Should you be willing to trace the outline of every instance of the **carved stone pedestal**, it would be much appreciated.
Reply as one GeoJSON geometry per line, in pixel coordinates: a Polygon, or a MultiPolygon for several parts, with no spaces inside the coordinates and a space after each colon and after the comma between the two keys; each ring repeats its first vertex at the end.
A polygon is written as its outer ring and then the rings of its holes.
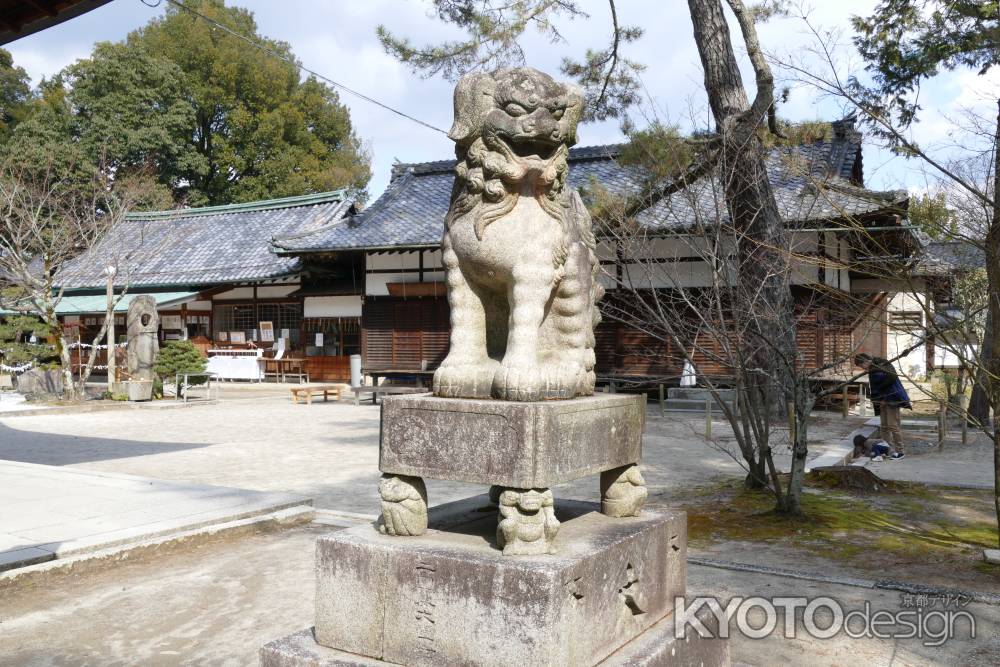
{"type": "Polygon", "coordinates": [[[560,500],[555,510],[562,527],[556,539],[557,553],[510,558],[497,552],[494,506],[485,495],[431,509],[427,533],[405,538],[387,536],[370,524],[341,531],[317,540],[317,587],[315,628],[266,645],[261,653],[264,667],[375,665],[393,664],[417,666],[478,665],[729,665],[726,643],[692,638],[675,643],[672,616],[676,597],[684,595],[686,575],[686,519],[683,513],[665,514],[646,511],[641,517],[613,518],[601,514],[597,504],[560,500]]]}
{"type": "Polygon", "coordinates": [[[382,531],[393,536],[420,535],[420,514],[427,511],[423,477],[490,484],[492,498],[499,508],[497,543],[507,556],[553,553],[559,522],[554,515],[553,485],[594,474],[601,474],[602,512],[613,517],[638,516],[647,494],[639,469],[644,413],[643,397],[632,395],[598,395],[560,401],[538,402],[513,402],[475,399],[446,399],[428,395],[389,397],[383,402],[380,447],[380,468],[384,473],[380,488],[383,510],[382,531]]]}
{"type": "Polygon", "coordinates": [[[386,396],[382,408],[379,469],[387,474],[476,483],[521,489],[548,488],[561,483],[639,462],[641,458],[641,441],[644,424],[644,398],[638,395],[600,394],[568,400],[529,403],[472,399],[448,399],[428,395],[386,396]]]}

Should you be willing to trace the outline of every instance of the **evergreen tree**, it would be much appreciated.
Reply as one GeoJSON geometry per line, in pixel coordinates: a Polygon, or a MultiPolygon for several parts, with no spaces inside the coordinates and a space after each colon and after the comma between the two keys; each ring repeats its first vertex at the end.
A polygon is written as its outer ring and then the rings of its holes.
{"type": "Polygon", "coordinates": [[[355,133],[349,114],[334,90],[313,78],[301,80],[289,45],[259,36],[252,12],[226,6],[222,0],[190,0],[186,5],[292,62],[255,47],[174,6],[120,43],[98,42],[90,56],[67,67],[50,81],[43,82],[34,98],[25,95],[26,76],[0,52],[0,106],[8,97],[21,103],[12,133],[0,116],[0,141],[4,153],[27,166],[41,165],[61,176],[88,178],[87,168],[95,168],[116,179],[139,173],[152,173],[159,186],[141,205],[146,208],[169,208],[171,201],[194,206],[240,202],[348,188],[361,200],[370,174],[370,158],[355,133]]]}
{"type": "MultiPolygon", "coordinates": [[[[189,340],[167,341],[160,349],[154,366],[154,370],[163,382],[174,382],[178,373],[200,373],[205,371],[207,361],[189,340]]],[[[205,381],[197,378],[191,382],[197,384],[205,381]]]]}
{"type": "Polygon", "coordinates": [[[45,343],[52,330],[37,318],[26,315],[9,315],[0,320],[0,361],[9,366],[20,366],[30,362],[39,365],[46,365],[56,361],[56,357],[53,347],[45,343]]]}

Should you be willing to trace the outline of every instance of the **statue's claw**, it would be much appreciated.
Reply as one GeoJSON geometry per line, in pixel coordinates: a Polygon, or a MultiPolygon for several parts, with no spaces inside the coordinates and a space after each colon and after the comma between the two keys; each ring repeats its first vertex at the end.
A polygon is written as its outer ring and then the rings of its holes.
{"type": "Polygon", "coordinates": [[[495,360],[480,364],[463,364],[443,365],[436,370],[433,377],[433,391],[436,396],[450,398],[489,398],[494,376],[499,365],[495,360]]]}
{"type": "Polygon", "coordinates": [[[538,367],[518,366],[511,366],[501,365],[492,378],[492,396],[497,399],[511,401],[541,401],[543,384],[542,375],[538,367]]]}

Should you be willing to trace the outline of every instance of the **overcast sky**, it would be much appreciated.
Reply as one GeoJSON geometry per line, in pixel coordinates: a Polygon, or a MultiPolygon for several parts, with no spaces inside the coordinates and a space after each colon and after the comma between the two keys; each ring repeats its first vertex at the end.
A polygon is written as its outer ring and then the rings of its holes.
{"type": "MultiPolygon", "coordinates": [[[[421,79],[383,52],[374,34],[379,22],[421,44],[459,35],[430,15],[430,2],[408,0],[228,0],[254,12],[260,33],[287,42],[305,66],[445,130],[451,124],[451,83],[438,79],[421,79]]],[[[699,61],[685,0],[618,0],[618,12],[621,24],[643,26],[646,35],[628,48],[627,56],[648,66],[642,78],[657,115],[674,120],[705,116],[705,101],[699,61]]],[[[16,64],[26,68],[35,83],[79,58],[88,56],[97,40],[122,40],[129,32],[163,13],[166,3],[152,9],[139,0],[116,0],[80,17],[6,45],[16,64]]],[[[384,189],[393,161],[415,162],[453,157],[452,144],[446,137],[342,92],[341,99],[349,107],[357,131],[372,153],[374,174],[368,190],[374,200],[384,189]]],[[[997,98],[1000,76],[979,77],[967,71],[942,75],[921,97],[926,108],[937,111],[918,128],[923,141],[947,141],[948,123],[943,119],[964,105],[980,105],[997,98]]],[[[528,64],[556,75],[563,55],[578,56],[588,48],[603,48],[609,36],[608,6],[604,0],[581,0],[580,4],[592,17],[560,25],[567,43],[553,45],[533,34],[527,43],[528,64]]],[[[874,189],[920,188],[921,178],[901,160],[869,147],[865,149],[866,184],[874,189]]],[[[779,54],[797,54],[812,41],[800,19],[781,19],[761,27],[761,40],[766,49],[779,54]]],[[[809,89],[795,88],[780,113],[791,120],[833,120],[844,110],[836,101],[820,99],[809,89]]],[[[848,29],[850,15],[869,13],[875,0],[816,0],[809,16],[817,27],[848,29]]],[[[617,121],[583,126],[579,133],[581,146],[622,141],[617,121]]]]}

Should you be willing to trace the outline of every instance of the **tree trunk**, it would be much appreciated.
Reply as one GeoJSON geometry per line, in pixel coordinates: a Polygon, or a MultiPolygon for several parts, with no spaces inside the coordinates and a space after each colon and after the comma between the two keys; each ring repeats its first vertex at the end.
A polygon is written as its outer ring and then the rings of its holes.
{"type": "Polygon", "coordinates": [[[988,308],[986,323],[983,338],[981,342],[978,362],[973,383],[973,389],[968,410],[969,419],[978,427],[986,427],[989,423],[990,414],[989,377],[988,367],[992,352],[993,326],[992,317],[988,308]]]}
{"type": "Polygon", "coordinates": [[[805,468],[808,452],[808,421],[814,402],[809,390],[807,383],[804,379],[795,386],[794,412],[795,430],[792,448],[792,460],[790,466],[790,477],[788,491],[778,508],[788,513],[798,515],[802,514],[801,496],[805,473],[805,468]]]}
{"type": "Polygon", "coordinates": [[[1000,195],[1000,135],[1000,99],[997,100],[998,112],[994,138],[994,181],[992,217],[987,235],[985,247],[989,302],[988,315],[992,325],[984,338],[984,350],[989,347],[989,356],[984,355],[984,364],[989,374],[986,379],[989,387],[990,406],[993,410],[992,437],[994,444],[994,497],[996,517],[1000,528],[1000,326],[996,326],[1000,321],[1000,195]]]}
{"type": "MultiPolygon", "coordinates": [[[[719,160],[719,170],[723,181],[726,205],[738,246],[738,285],[733,300],[734,318],[748,324],[748,336],[741,342],[744,365],[752,376],[745,379],[749,392],[761,387],[765,414],[780,415],[796,390],[793,379],[796,350],[792,298],[787,279],[788,268],[787,234],[776,204],[765,165],[765,150],[759,132],[773,103],[773,99],[761,100],[761,72],[758,68],[758,97],[752,108],[748,100],[731,42],[729,29],[720,0],[688,0],[696,41],[704,71],[706,91],[722,142],[719,160]]],[[[801,490],[801,482],[790,487],[801,490]]],[[[765,449],[769,443],[759,443],[765,449]]]]}

